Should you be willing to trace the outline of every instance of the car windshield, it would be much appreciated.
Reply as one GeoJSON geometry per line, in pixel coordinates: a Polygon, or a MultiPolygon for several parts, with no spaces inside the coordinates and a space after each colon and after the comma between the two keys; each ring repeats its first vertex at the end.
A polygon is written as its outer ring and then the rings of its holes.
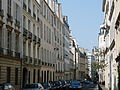
{"type": "Polygon", "coordinates": [[[28,84],[24,87],[27,88],[38,88],[38,85],[36,84],[28,84]]]}

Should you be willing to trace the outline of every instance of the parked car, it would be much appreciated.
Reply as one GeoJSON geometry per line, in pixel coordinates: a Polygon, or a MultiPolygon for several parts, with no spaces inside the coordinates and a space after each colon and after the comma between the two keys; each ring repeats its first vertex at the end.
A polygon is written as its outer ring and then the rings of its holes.
{"type": "Polygon", "coordinates": [[[62,87],[62,89],[66,90],[70,87],[69,86],[65,80],[63,80],[61,81],[62,87]]]}
{"type": "Polygon", "coordinates": [[[55,81],[54,84],[55,82],[55,87],[56,89],[60,89],[61,90],[62,89],[62,85],[60,81],[55,81]]]}
{"type": "Polygon", "coordinates": [[[45,83],[41,83],[45,90],[51,90],[52,88],[50,84],[51,83],[46,82],[45,83]]]}
{"type": "Polygon", "coordinates": [[[40,84],[42,83],[34,83],[32,84],[26,84],[24,88],[22,89],[25,90],[44,90],[44,87],[40,84]]]}
{"type": "Polygon", "coordinates": [[[80,81],[76,80],[72,80],[70,86],[69,87],[70,89],[74,89],[81,90],[82,88],[80,81]]]}
{"type": "Polygon", "coordinates": [[[11,85],[13,84],[7,83],[3,83],[5,84],[0,84],[0,90],[15,90],[15,88],[11,85]]]}
{"type": "Polygon", "coordinates": [[[49,83],[52,89],[50,90],[56,90],[55,82],[51,81],[49,81],[49,83]]]}

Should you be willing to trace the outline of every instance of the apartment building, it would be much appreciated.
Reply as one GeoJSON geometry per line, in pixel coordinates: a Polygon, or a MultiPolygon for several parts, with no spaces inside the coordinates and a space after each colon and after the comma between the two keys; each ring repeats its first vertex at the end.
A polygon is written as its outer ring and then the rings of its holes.
{"type": "Polygon", "coordinates": [[[104,13],[104,17],[105,17],[104,19],[103,30],[105,30],[105,36],[104,34],[105,42],[105,62],[107,65],[105,68],[105,85],[108,89],[113,90],[119,90],[120,83],[118,82],[120,82],[119,75],[119,19],[120,15],[119,17],[120,9],[120,1],[118,0],[103,0],[103,7],[102,9],[104,13]]]}
{"type": "Polygon", "coordinates": [[[22,54],[22,48],[20,44],[22,43],[22,38],[21,23],[21,19],[22,19],[21,15],[22,11],[21,6],[22,8],[21,3],[21,1],[11,0],[0,0],[0,84],[8,82],[6,83],[12,83],[16,88],[20,89],[21,83],[21,76],[22,72],[21,74],[22,56],[21,58],[22,54]]]}
{"type": "MultiPolygon", "coordinates": [[[[22,88],[25,84],[29,83],[48,82],[48,81],[63,80],[64,76],[64,62],[63,55],[64,57],[63,50],[63,32],[64,32],[63,28],[66,28],[66,25],[64,19],[62,15],[61,4],[56,1],[58,0],[0,0],[0,84],[6,82],[11,83],[18,89],[22,88]]],[[[68,42],[66,45],[69,44],[68,42]]]]}
{"type": "MultiPolygon", "coordinates": [[[[98,49],[99,47],[99,53],[98,51],[99,55],[99,58],[98,56],[99,62],[99,63],[102,62],[105,62],[105,53],[104,55],[105,47],[105,42],[104,38],[105,32],[103,28],[103,25],[101,25],[100,28],[100,32],[98,38],[99,44],[98,49]]],[[[104,68],[98,70],[100,71],[98,72],[99,76],[99,82],[104,83],[105,81],[105,72],[104,68]]],[[[105,64],[106,63],[104,63],[104,64],[105,64]]]]}
{"type": "Polygon", "coordinates": [[[80,52],[79,65],[79,72],[80,78],[85,78],[86,76],[86,69],[87,71],[86,67],[86,63],[87,57],[85,51],[84,52],[83,48],[79,48],[80,52]]]}

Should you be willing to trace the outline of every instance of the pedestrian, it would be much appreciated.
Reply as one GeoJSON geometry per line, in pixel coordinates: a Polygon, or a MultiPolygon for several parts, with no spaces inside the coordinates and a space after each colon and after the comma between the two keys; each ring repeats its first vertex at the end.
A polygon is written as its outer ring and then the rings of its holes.
{"type": "Polygon", "coordinates": [[[98,90],[103,90],[100,86],[98,83],[98,90]]]}

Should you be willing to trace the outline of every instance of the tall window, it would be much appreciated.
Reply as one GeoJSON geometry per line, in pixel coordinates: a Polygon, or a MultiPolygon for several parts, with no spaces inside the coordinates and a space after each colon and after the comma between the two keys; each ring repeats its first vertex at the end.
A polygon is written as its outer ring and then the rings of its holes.
{"type": "Polygon", "coordinates": [[[35,77],[36,73],[35,75],[36,71],[34,68],[33,75],[33,83],[35,83],[35,77]]]}
{"type": "Polygon", "coordinates": [[[35,44],[33,47],[33,58],[35,58],[35,44]]]}
{"type": "Polygon", "coordinates": [[[29,43],[28,46],[28,55],[30,58],[31,54],[31,43],[29,43]]]}
{"type": "Polygon", "coordinates": [[[39,60],[39,46],[37,49],[37,57],[39,60]]]}
{"type": "Polygon", "coordinates": [[[8,31],[8,49],[11,50],[11,45],[12,47],[11,43],[11,39],[12,37],[11,33],[12,35],[11,31],[8,31]]]}
{"type": "Polygon", "coordinates": [[[11,15],[11,0],[7,0],[8,2],[8,14],[11,15]]]}
{"type": "Polygon", "coordinates": [[[38,79],[37,77],[38,81],[37,81],[39,84],[40,80],[40,70],[38,70],[38,79]]]}
{"type": "Polygon", "coordinates": [[[41,40],[43,37],[43,24],[41,20],[41,27],[40,31],[42,32],[40,32],[41,36],[41,40]]]}
{"type": "Polygon", "coordinates": [[[26,55],[26,42],[23,42],[23,55],[26,55]]]}
{"type": "Polygon", "coordinates": [[[33,24],[33,34],[35,34],[35,24],[33,24]]]}
{"type": "Polygon", "coordinates": [[[44,23],[44,40],[46,40],[46,25],[44,23]]]}
{"type": "Polygon", "coordinates": [[[0,47],[2,47],[2,28],[0,28],[0,47]]]}
{"type": "Polygon", "coordinates": [[[11,68],[9,67],[7,67],[7,83],[10,83],[11,72],[11,68]]]}
{"type": "Polygon", "coordinates": [[[27,17],[23,16],[23,28],[26,28],[26,18],[27,17]]]}
{"type": "Polygon", "coordinates": [[[15,12],[15,16],[16,20],[19,20],[20,14],[20,7],[16,4],[15,3],[15,7],[16,5],[15,10],[16,8],[15,12]]]}
{"type": "Polygon", "coordinates": [[[29,19],[28,22],[28,31],[31,31],[31,23],[29,19]]]}
{"type": "Polygon", "coordinates": [[[39,17],[39,10],[37,8],[37,17],[39,17]]]}
{"type": "Polygon", "coordinates": [[[28,73],[28,83],[30,83],[30,70],[28,73]]]}
{"type": "Polygon", "coordinates": [[[0,9],[2,9],[2,0],[0,0],[0,9]]]}
{"type": "Polygon", "coordinates": [[[0,81],[1,79],[1,65],[0,67],[0,81]]]}
{"type": "Polygon", "coordinates": [[[39,27],[37,27],[37,35],[39,38],[39,27]]]}
{"type": "Polygon", "coordinates": [[[41,48],[41,58],[43,62],[43,48],[41,48]]]}
{"type": "Polygon", "coordinates": [[[15,42],[16,40],[15,44],[15,48],[16,52],[19,52],[19,35],[16,34],[15,40],[16,38],[15,42]]]}
{"type": "Polygon", "coordinates": [[[28,0],[28,7],[30,10],[31,4],[31,0],[28,0]]]}
{"type": "Polygon", "coordinates": [[[18,85],[18,68],[15,68],[15,85],[18,85]]]}

